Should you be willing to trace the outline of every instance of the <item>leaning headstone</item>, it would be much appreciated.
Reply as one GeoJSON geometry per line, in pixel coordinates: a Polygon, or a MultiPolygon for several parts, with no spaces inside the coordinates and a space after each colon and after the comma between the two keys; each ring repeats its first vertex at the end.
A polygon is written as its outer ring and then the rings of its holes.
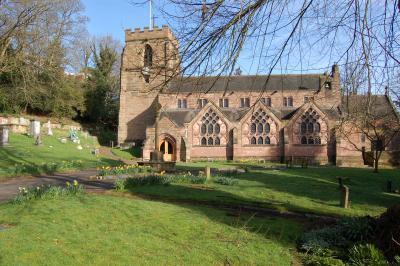
{"type": "Polygon", "coordinates": [[[340,201],[341,207],[346,208],[350,207],[349,206],[349,189],[348,187],[344,185],[341,190],[341,203],[340,201]]]}
{"type": "Polygon", "coordinates": [[[36,136],[35,139],[35,145],[42,145],[41,135],[40,134],[36,136]]]}
{"type": "Polygon", "coordinates": [[[30,135],[36,138],[39,134],[40,136],[40,121],[34,120],[32,120],[30,126],[30,135]]]}
{"type": "Polygon", "coordinates": [[[387,191],[388,193],[392,193],[393,192],[392,187],[392,181],[388,180],[387,183],[387,191]]]}
{"type": "Polygon", "coordinates": [[[338,177],[338,182],[340,190],[342,188],[344,184],[343,183],[343,178],[342,177],[338,177]]]}
{"type": "Polygon", "coordinates": [[[211,168],[208,166],[205,167],[206,180],[209,180],[211,176],[211,168]]]}
{"type": "Polygon", "coordinates": [[[78,150],[82,150],[84,148],[80,145],[78,145],[77,148],[78,150]]]}
{"type": "Polygon", "coordinates": [[[8,125],[0,125],[0,146],[7,146],[9,143],[9,132],[8,125]]]}
{"type": "Polygon", "coordinates": [[[50,120],[49,120],[46,125],[46,131],[47,129],[46,134],[49,136],[53,136],[52,127],[50,120]]]}

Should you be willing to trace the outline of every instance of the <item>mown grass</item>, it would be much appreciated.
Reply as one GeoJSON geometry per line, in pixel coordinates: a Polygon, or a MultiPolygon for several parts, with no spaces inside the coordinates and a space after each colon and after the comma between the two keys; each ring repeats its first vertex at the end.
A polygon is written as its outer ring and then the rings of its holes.
{"type": "Polygon", "coordinates": [[[34,138],[21,134],[10,133],[9,146],[4,147],[0,147],[0,179],[7,177],[25,174],[37,174],[48,171],[52,171],[69,170],[96,167],[102,165],[115,164],[116,162],[102,157],[93,155],[90,151],[99,146],[97,140],[90,136],[86,139],[80,135],[82,150],[77,149],[78,144],[71,142],[69,139],[66,144],[61,143],[58,137],[68,137],[68,131],[54,130],[54,136],[42,136],[42,145],[36,147],[34,138]]]}
{"type": "Polygon", "coordinates": [[[140,158],[141,156],[141,151],[140,147],[130,147],[132,148],[125,149],[117,148],[113,148],[111,151],[113,154],[119,157],[127,160],[131,160],[134,158],[140,158]]]}
{"type": "Polygon", "coordinates": [[[122,197],[86,195],[82,196],[48,200],[36,200],[23,204],[0,204],[0,225],[6,225],[7,229],[0,231],[0,264],[5,265],[224,265],[292,265],[296,238],[301,234],[302,229],[299,224],[285,219],[271,218],[256,218],[246,215],[236,217],[228,216],[225,212],[209,208],[189,205],[176,205],[122,197]]]}
{"type": "MultiPolygon", "coordinates": [[[[195,185],[185,184],[172,184],[168,186],[156,185],[132,187],[129,192],[136,194],[143,194],[167,199],[182,200],[191,200],[260,206],[285,211],[297,211],[338,216],[343,215],[349,216],[378,215],[388,207],[399,202],[400,195],[386,192],[386,180],[392,180],[394,188],[400,188],[400,176],[398,170],[383,169],[377,174],[370,169],[344,168],[325,167],[321,168],[294,168],[281,170],[263,169],[259,165],[254,169],[250,168],[249,172],[235,175],[234,178],[238,180],[238,184],[227,186],[211,182],[200,187],[195,185]],[[344,182],[350,189],[351,209],[340,208],[340,192],[336,176],[348,178],[344,182]]],[[[199,163],[199,168],[195,163],[179,165],[182,169],[203,170],[204,163],[199,163]]],[[[235,163],[216,165],[211,163],[212,167],[221,167],[234,166],[235,163]]]]}

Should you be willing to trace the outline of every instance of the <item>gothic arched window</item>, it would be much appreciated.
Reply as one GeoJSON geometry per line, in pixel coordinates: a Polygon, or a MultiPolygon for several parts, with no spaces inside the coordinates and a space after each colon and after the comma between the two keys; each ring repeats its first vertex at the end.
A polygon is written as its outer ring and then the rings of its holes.
{"type": "Polygon", "coordinates": [[[201,119],[201,121],[200,132],[202,137],[201,141],[201,145],[206,146],[221,145],[221,124],[222,122],[217,114],[210,108],[204,115],[201,119]]]}
{"type": "Polygon", "coordinates": [[[273,121],[262,108],[257,109],[252,115],[250,119],[250,131],[249,136],[251,145],[257,145],[270,144],[270,137],[269,137],[271,129],[271,123],[273,123],[273,121]]]}
{"type": "Polygon", "coordinates": [[[321,124],[317,121],[321,118],[320,117],[316,111],[311,108],[310,108],[302,115],[301,120],[300,128],[301,140],[301,144],[320,145],[321,143],[321,137],[320,135],[321,131],[321,124]]]}
{"type": "Polygon", "coordinates": [[[144,60],[144,67],[150,67],[152,66],[153,52],[152,47],[148,44],[145,45],[144,60]]]}

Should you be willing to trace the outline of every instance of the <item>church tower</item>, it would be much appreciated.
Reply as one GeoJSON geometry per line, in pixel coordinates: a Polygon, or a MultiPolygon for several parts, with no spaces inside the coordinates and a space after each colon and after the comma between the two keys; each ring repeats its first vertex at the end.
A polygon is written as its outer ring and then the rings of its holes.
{"type": "Polygon", "coordinates": [[[179,61],[178,42],[170,29],[166,26],[159,28],[155,26],[152,30],[146,27],[142,30],[138,29],[134,31],[127,29],[125,32],[125,46],[122,54],[121,73],[120,106],[119,115],[118,138],[119,144],[135,141],[145,140],[146,128],[153,125],[155,121],[156,111],[158,107],[157,95],[171,78],[179,72],[180,68],[179,61]]]}

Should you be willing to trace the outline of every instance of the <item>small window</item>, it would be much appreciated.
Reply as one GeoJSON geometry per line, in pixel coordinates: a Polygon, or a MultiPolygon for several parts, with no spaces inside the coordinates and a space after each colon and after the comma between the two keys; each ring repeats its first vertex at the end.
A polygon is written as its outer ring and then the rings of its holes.
{"type": "Polygon", "coordinates": [[[285,96],[283,99],[283,106],[285,106],[285,108],[288,104],[287,98],[285,96]]]}
{"type": "Polygon", "coordinates": [[[321,140],[318,136],[316,139],[315,137],[315,144],[321,144],[321,140]]]}
{"type": "Polygon", "coordinates": [[[251,144],[254,145],[256,144],[256,139],[257,138],[253,137],[251,139],[251,144]]]}
{"type": "Polygon", "coordinates": [[[263,124],[261,123],[259,123],[257,127],[257,132],[261,134],[263,131],[263,124]]]}
{"type": "Polygon", "coordinates": [[[270,144],[270,138],[267,136],[265,139],[265,144],[270,144]]]}
{"type": "Polygon", "coordinates": [[[214,132],[213,127],[213,126],[214,125],[210,124],[208,126],[208,134],[213,134],[213,130],[214,132]]]}
{"type": "Polygon", "coordinates": [[[267,106],[271,107],[272,102],[270,97],[267,97],[265,102],[267,106]]]}
{"type": "Polygon", "coordinates": [[[224,108],[228,108],[229,106],[229,100],[226,98],[222,99],[219,99],[219,107],[224,108]]]}
{"type": "Polygon", "coordinates": [[[199,108],[203,108],[208,102],[208,100],[206,99],[198,99],[197,104],[198,102],[198,106],[199,108]]]}
{"type": "Polygon", "coordinates": [[[250,99],[248,98],[242,98],[240,99],[241,101],[241,105],[239,105],[243,108],[246,107],[250,107],[250,99]]]}
{"type": "Polygon", "coordinates": [[[201,128],[201,132],[202,134],[206,134],[207,130],[207,129],[205,124],[202,124],[201,128]]]}
{"type": "Polygon", "coordinates": [[[308,144],[314,144],[314,139],[310,137],[308,140],[308,144]]]}
{"type": "Polygon", "coordinates": [[[301,124],[301,133],[304,133],[302,134],[306,133],[307,129],[306,128],[306,124],[307,123],[303,122],[301,124]]]}
{"type": "Polygon", "coordinates": [[[257,124],[253,123],[251,125],[251,130],[250,130],[252,134],[253,132],[253,135],[256,131],[256,125],[257,124]]]}
{"type": "Polygon", "coordinates": [[[361,133],[361,142],[364,143],[366,142],[366,137],[365,133],[361,133]]]}
{"type": "Polygon", "coordinates": [[[201,140],[201,144],[202,146],[206,146],[207,145],[207,141],[205,137],[204,136],[201,140]]]}
{"type": "Polygon", "coordinates": [[[208,139],[208,145],[211,146],[214,144],[213,139],[214,138],[210,137],[208,139]]]}
{"type": "Polygon", "coordinates": [[[178,108],[181,109],[181,108],[186,109],[187,107],[187,100],[185,99],[178,99],[178,108]]]}
{"type": "Polygon", "coordinates": [[[220,145],[220,141],[219,137],[216,137],[214,144],[215,145],[220,145]]]}
{"type": "Polygon", "coordinates": [[[307,144],[307,139],[304,135],[301,139],[301,144],[307,144]]]}
{"type": "Polygon", "coordinates": [[[220,125],[219,124],[215,124],[214,128],[214,132],[215,134],[219,134],[220,132],[220,125]]]}
{"type": "Polygon", "coordinates": [[[265,133],[270,133],[270,125],[271,124],[267,123],[265,125],[265,133]]]}
{"type": "Polygon", "coordinates": [[[260,136],[258,139],[258,145],[262,145],[263,143],[263,138],[260,136]]]}
{"type": "Polygon", "coordinates": [[[288,106],[292,107],[293,105],[293,97],[288,97],[287,102],[288,106]]]}

